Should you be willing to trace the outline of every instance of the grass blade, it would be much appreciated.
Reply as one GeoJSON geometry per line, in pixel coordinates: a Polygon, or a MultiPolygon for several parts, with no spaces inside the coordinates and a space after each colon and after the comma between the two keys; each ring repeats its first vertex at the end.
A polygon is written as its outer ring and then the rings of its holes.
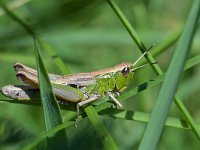
{"type": "MultiPolygon", "coordinates": [[[[107,116],[120,119],[124,119],[129,120],[142,122],[147,123],[149,121],[150,115],[149,113],[140,112],[127,110],[120,109],[116,109],[114,110],[111,108],[107,108],[107,109],[100,111],[100,115],[107,116]]],[[[186,121],[185,120],[173,117],[168,117],[166,121],[165,126],[174,127],[174,128],[187,129],[191,129],[188,125],[186,121]]]]}
{"type": "MultiPolygon", "coordinates": [[[[53,92],[49,78],[44,66],[42,59],[40,55],[39,46],[36,39],[34,39],[35,45],[36,58],[37,62],[38,74],[38,79],[39,83],[40,93],[42,104],[45,122],[46,130],[48,131],[60,124],[63,123],[61,113],[57,102],[53,93],[53,92]]],[[[65,130],[63,129],[54,135],[48,137],[48,145],[50,149],[57,149],[67,147],[67,138],[65,130]]]]}
{"type": "Polygon", "coordinates": [[[195,29],[198,21],[200,10],[200,0],[195,0],[197,1],[194,1],[192,9],[186,24],[185,29],[179,41],[175,52],[173,56],[166,74],[166,76],[160,92],[154,109],[153,110],[152,115],[148,124],[143,138],[138,149],[143,150],[149,149],[150,150],[156,149],[158,143],[168,114],[171,105],[173,101],[173,98],[177,88],[182,73],[185,60],[190,49],[190,48],[194,34],[195,29]]]}
{"type": "Polygon", "coordinates": [[[110,134],[107,130],[98,116],[97,112],[96,111],[92,106],[89,106],[85,108],[85,111],[88,116],[89,119],[95,128],[100,138],[101,139],[105,149],[108,150],[117,150],[118,148],[117,144],[115,142],[110,134]]]}

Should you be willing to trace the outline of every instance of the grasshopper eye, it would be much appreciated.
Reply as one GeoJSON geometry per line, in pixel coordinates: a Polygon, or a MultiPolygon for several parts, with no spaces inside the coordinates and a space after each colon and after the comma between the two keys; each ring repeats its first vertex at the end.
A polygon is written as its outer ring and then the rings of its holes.
{"type": "Polygon", "coordinates": [[[130,71],[130,68],[128,67],[126,67],[122,69],[121,73],[126,77],[127,77],[130,71]]]}

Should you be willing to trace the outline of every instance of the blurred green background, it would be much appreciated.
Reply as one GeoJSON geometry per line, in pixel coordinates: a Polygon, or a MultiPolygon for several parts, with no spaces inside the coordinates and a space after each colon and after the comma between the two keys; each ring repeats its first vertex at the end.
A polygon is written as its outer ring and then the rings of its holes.
{"type": "MultiPolygon", "coordinates": [[[[69,69],[71,73],[92,71],[115,65],[124,61],[134,62],[141,54],[137,47],[115,14],[106,1],[98,0],[87,0],[83,1],[79,0],[6,0],[7,4],[12,11],[28,24],[53,47],[69,69]]],[[[156,0],[128,0],[124,1],[116,0],[116,2],[134,27],[147,47],[156,46],[163,42],[181,30],[187,17],[192,1],[184,1],[180,0],[174,1],[170,0],[166,1],[156,0]]],[[[12,65],[16,62],[21,62],[36,69],[34,48],[32,39],[21,26],[16,23],[10,18],[0,8],[0,86],[11,84],[22,84],[16,78],[12,65]]],[[[18,149],[24,144],[26,139],[39,135],[44,129],[44,125],[42,112],[39,106],[30,106],[0,102],[0,148],[5,150],[18,149]]],[[[118,144],[120,148],[125,150],[137,148],[143,133],[145,125],[144,123],[101,117],[104,123],[118,144]]],[[[187,108],[191,113],[195,120],[200,124],[200,103],[199,99],[200,95],[200,91],[199,87],[200,83],[200,67],[197,66],[185,72],[183,79],[178,90],[178,94],[184,102],[187,108]]],[[[158,148],[160,150],[174,149],[178,150],[199,149],[200,143],[192,131],[167,127],[165,129],[158,148]]],[[[73,126],[69,127],[70,144],[72,149],[102,149],[102,145],[95,131],[87,119],[83,119],[78,125],[78,129],[73,126]]],[[[125,109],[150,113],[160,88],[161,87],[157,86],[122,102],[125,109]]],[[[148,67],[137,72],[131,86],[134,87],[143,82],[151,79],[156,76],[152,69],[148,67]]],[[[175,44],[155,57],[164,71],[166,70],[175,46],[175,44]]],[[[61,74],[49,55],[43,50],[43,60],[48,71],[52,73],[61,74]]],[[[189,58],[198,54],[200,45],[200,32],[198,30],[194,40],[191,52],[189,58]]],[[[171,116],[175,116],[182,118],[176,106],[171,108],[171,116]]],[[[1,100],[8,99],[0,95],[1,100]]],[[[68,113],[65,110],[64,114],[68,113]]]]}

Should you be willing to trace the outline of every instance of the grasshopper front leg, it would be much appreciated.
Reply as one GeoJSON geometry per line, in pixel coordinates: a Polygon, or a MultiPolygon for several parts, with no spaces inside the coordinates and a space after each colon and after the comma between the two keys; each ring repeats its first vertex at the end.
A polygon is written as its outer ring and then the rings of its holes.
{"type": "Polygon", "coordinates": [[[113,93],[109,92],[107,92],[108,95],[111,100],[113,100],[117,107],[118,108],[122,108],[124,106],[114,97],[113,93]]]}

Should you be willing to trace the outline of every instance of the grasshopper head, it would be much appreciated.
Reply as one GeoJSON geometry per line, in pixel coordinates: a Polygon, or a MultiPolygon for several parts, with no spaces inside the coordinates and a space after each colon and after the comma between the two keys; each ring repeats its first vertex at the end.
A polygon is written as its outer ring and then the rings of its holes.
{"type": "Polygon", "coordinates": [[[124,62],[120,64],[119,64],[114,67],[113,68],[113,72],[120,72],[125,76],[127,76],[130,71],[131,71],[132,65],[130,62],[124,62]]]}
{"type": "Polygon", "coordinates": [[[118,71],[116,72],[114,76],[115,76],[116,86],[116,90],[119,92],[123,92],[127,87],[131,81],[133,77],[134,72],[131,72],[132,66],[132,64],[128,62],[124,62],[124,63],[118,65],[115,67],[118,67],[118,71]]]}
{"type": "Polygon", "coordinates": [[[128,62],[125,62],[116,66],[115,66],[113,70],[116,70],[115,74],[114,77],[115,75],[116,85],[116,90],[119,92],[121,92],[125,90],[131,81],[133,77],[133,75],[135,71],[136,70],[145,66],[147,65],[138,66],[140,67],[135,67],[135,66],[144,56],[145,55],[149,52],[147,51],[145,52],[132,64],[128,62]]]}
{"type": "Polygon", "coordinates": [[[127,77],[129,75],[130,71],[130,67],[124,67],[121,71],[122,75],[125,77],[127,77]]]}

